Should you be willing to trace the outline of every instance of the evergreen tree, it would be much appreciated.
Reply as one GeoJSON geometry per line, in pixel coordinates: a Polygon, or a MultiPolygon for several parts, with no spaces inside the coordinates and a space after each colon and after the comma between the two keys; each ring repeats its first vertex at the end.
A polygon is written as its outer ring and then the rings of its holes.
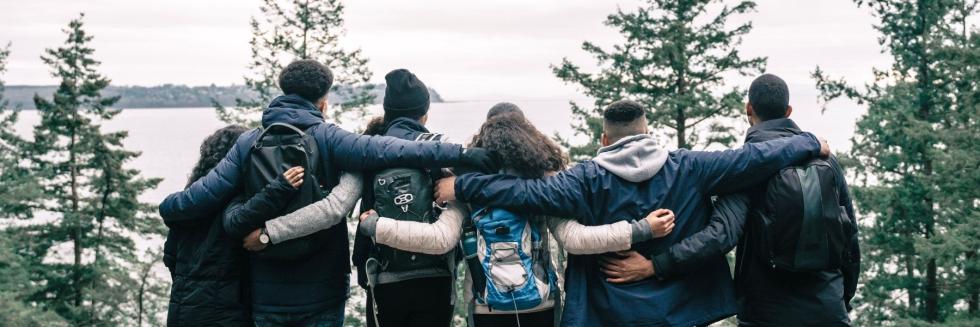
{"type": "Polygon", "coordinates": [[[713,16],[709,16],[720,0],[648,0],[646,5],[635,12],[618,11],[607,18],[605,24],[618,30],[625,37],[625,42],[607,50],[591,42],[584,42],[582,48],[595,57],[600,70],[596,73],[586,73],[566,58],[560,65],[552,67],[554,74],[565,82],[577,84],[594,100],[594,107],[590,109],[571,103],[577,122],[573,127],[577,134],[589,136],[589,143],[569,149],[573,158],[580,159],[593,155],[600,144],[602,108],[614,101],[624,99],[637,101],[648,108],[647,117],[655,127],[661,126],[672,130],[678,148],[690,148],[695,145],[708,145],[712,143],[731,144],[735,139],[732,126],[723,121],[741,115],[743,92],[737,88],[727,89],[722,93],[717,92],[725,87],[724,80],[727,74],[754,74],[764,71],[766,58],[742,58],[737,47],[752,27],[750,21],[729,29],[727,22],[730,17],[754,11],[755,3],[751,1],[739,1],[733,6],[722,6],[713,16]]]}
{"type": "Polygon", "coordinates": [[[372,85],[367,83],[371,77],[367,62],[360,50],[348,51],[339,46],[339,41],[345,33],[343,15],[344,7],[340,0],[262,0],[260,7],[263,17],[261,21],[253,17],[251,21],[252,37],[250,42],[252,57],[249,67],[252,74],[245,76],[245,85],[257,93],[257,97],[248,99],[236,99],[236,107],[226,108],[215,102],[220,119],[226,122],[250,126],[259,126],[259,113],[279,93],[277,81],[279,72],[290,62],[301,59],[312,59],[327,65],[334,73],[335,81],[330,93],[332,106],[330,112],[335,120],[345,113],[353,111],[362,116],[364,108],[373,101],[372,85]]]}
{"type": "Polygon", "coordinates": [[[864,324],[875,324],[883,320],[899,320],[938,322],[962,317],[954,305],[960,302],[969,302],[969,315],[976,316],[978,261],[976,257],[980,244],[980,222],[977,218],[980,151],[976,143],[978,106],[978,66],[980,62],[975,29],[970,34],[966,17],[974,12],[976,2],[959,0],[906,0],[868,1],[856,0],[857,5],[870,8],[878,21],[879,42],[894,59],[890,69],[874,71],[876,81],[860,89],[847,85],[845,81],[829,79],[818,67],[813,74],[824,102],[843,96],[867,105],[867,113],[858,120],[849,162],[851,172],[861,178],[862,185],[853,188],[862,217],[862,235],[864,271],[858,304],[858,321],[864,324]]]}
{"type": "MultiPolygon", "coordinates": [[[[0,219],[7,218],[28,218],[32,215],[31,206],[32,200],[38,198],[37,188],[32,175],[25,162],[27,158],[24,150],[26,142],[14,132],[14,126],[18,119],[18,111],[9,111],[8,102],[3,96],[5,83],[0,79],[0,219]]],[[[0,50],[0,75],[6,71],[6,62],[10,52],[9,45],[0,50]]]]}
{"type": "MultiPolygon", "coordinates": [[[[24,236],[16,235],[16,230],[9,227],[13,218],[28,218],[32,217],[30,204],[35,194],[32,176],[25,166],[25,158],[23,148],[27,143],[14,133],[13,126],[17,120],[17,112],[7,112],[7,102],[3,97],[4,83],[0,79],[0,277],[0,314],[0,320],[6,324],[17,326],[66,326],[66,322],[55,314],[30,305],[24,300],[37,288],[31,282],[26,261],[15,250],[14,243],[24,236]]],[[[0,74],[4,73],[9,52],[9,45],[0,50],[0,74]]]]}
{"type": "Polygon", "coordinates": [[[74,325],[110,325],[125,324],[134,318],[134,290],[138,284],[135,266],[139,259],[134,240],[162,234],[160,219],[151,216],[153,207],[138,201],[141,192],[156,186],[160,180],[142,178],[137,171],[123,166],[139,154],[123,149],[122,141],[128,136],[126,131],[102,133],[100,123],[114,118],[121,110],[109,108],[119,97],[103,97],[100,92],[111,82],[95,70],[99,62],[92,58],[94,51],[88,44],[93,38],[83,30],[82,16],[72,21],[65,32],[68,38],[62,47],[45,50],[42,60],[51,67],[60,84],[50,101],[36,95],[34,100],[42,121],[34,129],[34,139],[31,145],[31,159],[44,195],[42,210],[50,217],[50,222],[21,227],[19,232],[33,236],[20,250],[26,252],[37,284],[43,287],[29,299],[54,310],[74,325]]]}

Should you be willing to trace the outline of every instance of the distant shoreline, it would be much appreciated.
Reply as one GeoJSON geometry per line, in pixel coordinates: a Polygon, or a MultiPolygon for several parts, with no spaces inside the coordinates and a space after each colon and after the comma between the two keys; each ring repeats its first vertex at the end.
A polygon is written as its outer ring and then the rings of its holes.
{"type": "MultiPolygon", "coordinates": [[[[120,100],[112,107],[129,109],[170,108],[195,108],[214,107],[214,101],[224,106],[234,106],[236,99],[248,99],[257,97],[255,92],[242,85],[218,86],[214,85],[206,86],[194,86],[165,84],[157,86],[108,86],[103,92],[103,97],[120,96],[120,100]]],[[[3,91],[3,98],[9,102],[8,108],[27,110],[36,110],[33,99],[35,94],[40,95],[44,98],[50,100],[52,95],[57,90],[57,85],[7,85],[3,91]]],[[[370,84],[354,88],[343,86],[337,86],[331,93],[331,100],[343,102],[346,96],[353,93],[362,91],[371,93],[374,97],[374,104],[380,103],[383,97],[385,84],[370,84]]],[[[430,98],[433,103],[440,103],[444,100],[435,89],[430,88],[430,98]]]]}

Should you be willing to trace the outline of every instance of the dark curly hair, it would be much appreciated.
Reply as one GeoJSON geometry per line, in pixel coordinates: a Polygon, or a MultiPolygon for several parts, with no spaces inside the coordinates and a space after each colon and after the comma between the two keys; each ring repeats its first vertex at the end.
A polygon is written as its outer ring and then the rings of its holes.
{"type": "Polygon", "coordinates": [[[368,122],[362,135],[383,135],[386,131],[385,132],[386,126],[386,118],[383,116],[375,116],[368,122]]]}
{"type": "Polygon", "coordinates": [[[316,102],[326,95],[333,83],[333,75],[329,68],[321,63],[314,60],[298,60],[291,63],[284,68],[279,75],[278,84],[284,94],[296,94],[311,102],[316,102]]]}
{"type": "Polygon", "coordinates": [[[209,173],[225,156],[235,143],[240,135],[247,131],[247,128],[239,125],[230,125],[216,131],[205,139],[200,146],[200,157],[194,168],[188,181],[187,186],[209,173]]]}
{"type": "Polygon", "coordinates": [[[568,159],[557,144],[537,129],[520,112],[508,112],[495,115],[490,118],[481,126],[479,134],[474,137],[471,146],[485,148],[499,157],[502,161],[503,167],[513,171],[522,177],[529,178],[541,177],[550,172],[563,170],[568,164],[568,159]]]}

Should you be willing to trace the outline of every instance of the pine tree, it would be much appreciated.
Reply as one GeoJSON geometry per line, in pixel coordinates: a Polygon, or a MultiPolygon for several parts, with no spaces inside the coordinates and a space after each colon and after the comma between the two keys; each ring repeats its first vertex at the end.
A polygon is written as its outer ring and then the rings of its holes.
{"type": "Polygon", "coordinates": [[[21,250],[27,252],[37,284],[44,286],[29,299],[51,308],[74,325],[109,325],[124,324],[132,318],[134,289],[137,284],[134,266],[138,259],[134,240],[162,234],[163,229],[159,219],[152,217],[153,207],[138,200],[140,193],[156,186],[160,180],[142,178],[137,170],[124,167],[125,163],[140,154],[123,149],[122,141],[128,136],[126,131],[105,133],[101,132],[101,122],[113,119],[121,110],[109,108],[119,97],[102,97],[101,92],[111,81],[96,71],[99,62],[92,58],[94,51],[88,44],[93,38],[83,30],[82,14],[64,30],[68,38],[62,47],[45,50],[42,60],[51,67],[60,84],[50,101],[38,96],[34,98],[41,120],[35,127],[31,155],[44,195],[41,208],[50,216],[51,222],[21,227],[21,232],[34,236],[21,250]],[[70,249],[67,255],[59,250],[70,249]]]}
{"type": "Polygon", "coordinates": [[[601,109],[613,101],[628,99],[636,101],[648,108],[647,117],[655,127],[661,126],[672,130],[678,148],[690,148],[695,145],[730,144],[735,140],[732,126],[724,119],[737,117],[741,113],[743,92],[737,88],[725,89],[724,94],[716,92],[725,87],[724,80],[726,74],[752,74],[764,71],[766,58],[743,59],[737,48],[746,34],[750,32],[752,25],[750,21],[728,29],[727,22],[730,17],[754,11],[755,3],[751,1],[740,1],[733,6],[721,6],[713,16],[708,16],[719,0],[648,0],[646,5],[635,12],[618,11],[607,18],[605,24],[618,30],[625,37],[625,42],[607,50],[591,42],[584,42],[582,48],[595,57],[600,70],[596,73],[586,73],[566,58],[560,65],[552,67],[554,74],[565,82],[577,84],[594,100],[594,108],[583,108],[572,102],[572,111],[578,122],[573,127],[577,134],[589,136],[589,143],[569,149],[573,158],[580,159],[595,154],[601,134],[601,109]]]}
{"type": "Polygon", "coordinates": [[[859,177],[862,185],[853,188],[862,217],[863,273],[859,299],[859,322],[870,325],[885,320],[905,319],[938,322],[962,316],[954,306],[961,301],[969,302],[972,309],[976,307],[978,261],[976,257],[980,244],[980,225],[977,208],[980,150],[976,144],[978,104],[978,65],[980,61],[975,30],[968,34],[967,17],[974,12],[976,2],[956,0],[917,0],[857,1],[858,6],[870,8],[878,22],[879,42],[895,61],[889,69],[874,71],[875,81],[860,89],[847,85],[845,81],[829,79],[818,67],[813,74],[824,102],[843,96],[867,105],[867,113],[858,120],[849,161],[850,171],[859,177]]]}
{"type": "Polygon", "coordinates": [[[344,7],[340,0],[262,0],[260,7],[263,17],[261,21],[253,17],[250,22],[252,31],[251,47],[252,59],[249,65],[250,75],[245,76],[245,85],[256,93],[257,97],[250,99],[236,99],[236,107],[226,108],[214,102],[220,119],[226,122],[251,126],[259,126],[258,116],[267,104],[278,94],[277,78],[280,71],[292,60],[311,59],[323,63],[333,71],[335,79],[331,94],[331,114],[335,120],[349,111],[363,117],[363,109],[375,99],[371,91],[374,85],[366,84],[372,76],[366,65],[368,61],[359,50],[347,51],[339,46],[340,39],[345,34],[343,14],[344,7]]]}
{"type": "MultiPolygon", "coordinates": [[[[0,315],[0,320],[6,324],[17,326],[66,326],[66,322],[55,314],[29,305],[25,300],[37,287],[31,283],[27,261],[15,251],[17,242],[24,235],[17,235],[16,230],[8,227],[14,218],[32,218],[31,203],[36,195],[33,176],[25,165],[24,147],[27,143],[14,132],[13,127],[17,120],[17,112],[7,112],[8,102],[3,98],[4,82],[0,79],[0,277],[0,315]]],[[[10,53],[9,44],[0,51],[0,74],[5,72],[7,59],[10,53]]]]}
{"type": "MultiPolygon", "coordinates": [[[[4,82],[0,79],[0,219],[7,218],[28,218],[32,216],[32,200],[38,198],[37,189],[33,176],[25,163],[27,157],[25,153],[25,140],[17,135],[13,129],[18,119],[18,111],[10,111],[7,100],[3,97],[4,87],[4,82]]],[[[6,62],[10,52],[9,45],[0,50],[0,75],[6,71],[6,62]]]]}

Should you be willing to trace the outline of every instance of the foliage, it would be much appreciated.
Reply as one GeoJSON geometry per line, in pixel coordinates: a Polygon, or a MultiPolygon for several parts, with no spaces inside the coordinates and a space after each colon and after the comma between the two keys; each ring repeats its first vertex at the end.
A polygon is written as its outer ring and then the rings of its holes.
{"type": "Polygon", "coordinates": [[[141,192],[156,186],[159,180],[142,178],[139,171],[123,167],[125,163],[140,154],[123,149],[122,141],[128,136],[125,131],[102,133],[100,122],[111,119],[121,111],[108,108],[117,101],[119,97],[103,97],[100,92],[111,82],[95,70],[99,63],[91,57],[95,51],[88,45],[93,37],[85,33],[81,16],[71,22],[66,30],[67,40],[62,47],[45,50],[42,60],[51,67],[60,84],[50,101],[38,96],[34,98],[41,120],[34,130],[34,140],[24,146],[29,155],[29,167],[36,176],[41,194],[33,203],[40,219],[9,226],[8,232],[23,237],[11,247],[24,259],[34,285],[40,287],[24,300],[55,312],[74,325],[111,325],[130,324],[136,277],[131,272],[139,259],[133,238],[144,238],[163,233],[161,221],[150,215],[154,208],[138,201],[141,192]]]}
{"type": "Polygon", "coordinates": [[[874,326],[882,321],[894,321],[901,324],[919,324],[977,318],[978,268],[977,252],[980,247],[980,212],[978,208],[980,177],[980,148],[976,143],[979,92],[977,82],[980,77],[980,38],[975,28],[969,27],[966,18],[975,12],[976,2],[960,0],[894,0],[873,2],[856,0],[857,5],[869,8],[878,20],[879,42],[895,61],[888,70],[874,70],[875,81],[862,88],[852,87],[842,80],[831,80],[818,67],[813,74],[824,102],[843,96],[867,105],[867,113],[859,119],[848,164],[851,172],[859,177],[862,185],[853,189],[862,216],[863,283],[858,300],[858,323],[874,326]],[[957,308],[959,303],[967,303],[967,312],[957,308]]]}
{"type": "Polygon", "coordinates": [[[252,57],[249,67],[251,74],[245,77],[245,85],[257,93],[257,97],[250,99],[236,99],[236,107],[230,108],[215,104],[221,119],[226,122],[251,126],[258,126],[257,116],[278,93],[277,78],[280,71],[291,61],[301,59],[312,59],[327,65],[334,73],[334,85],[330,92],[345,100],[341,102],[334,101],[331,112],[334,120],[347,112],[354,111],[362,116],[366,105],[372,103],[374,95],[370,92],[374,85],[357,86],[367,83],[371,76],[367,63],[360,50],[347,51],[339,46],[339,41],[344,34],[343,5],[340,0],[263,0],[260,9],[263,15],[262,21],[255,18],[251,19],[252,38],[250,42],[252,57]]]}
{"type": "Polygon", "coordinates": [[[733,128],[724,119],[737,117],[741,112],[743,91],[737,88],[725,89],[724,81],[725,75],[735,73],[745,75],[763,72],[766,58],[742,58],[737,48],[752,26],[750,21],[728,29],[727,22],[730,17],[754,11],[755,3],[751,1],[739,1],[733,6],[724,5],[712,16],[711,10],[719,0],[648,0],[646,5],[635,12],[618,11],[608,16],[605,24],[618,30],[626,41],[607,50],[591,42],[584,42],[581,48],[595,57],[600,70],[595,73],[586,73],[566,58],[560,65],[552,67],[555,75],[566,82],[576,84],[583,89],[586,95],[594,99],[594,108],[585,108],[571,102],[572,111],[578,122],[573,127],[577,134],[589,136],[589,142],[584,145],[571,147],[571,155],[578,160],[594,154],[600,141],[602,108],[612,102],[622,99],[634,100],[648,108],[647,117],[654,127],[667,127],[677,139],[677,148],[690,148],[695,145],[730,144],[735,140],[733,128]]]}

